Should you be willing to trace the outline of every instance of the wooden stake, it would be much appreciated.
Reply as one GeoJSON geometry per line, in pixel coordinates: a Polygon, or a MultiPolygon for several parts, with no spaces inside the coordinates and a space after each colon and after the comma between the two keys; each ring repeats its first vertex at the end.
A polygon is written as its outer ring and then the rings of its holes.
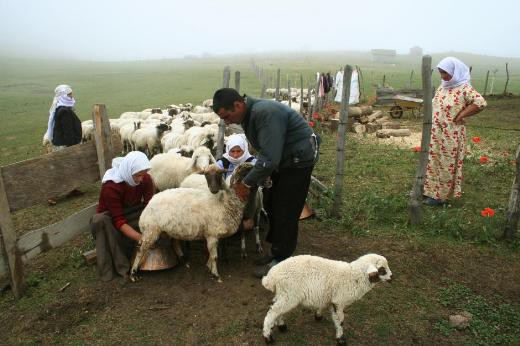
{"type": "Polygon", "coordinates": [[[300,74],[300,109],[299,111],[302,116],[303,116],[303,96],[304,98],[303,93],[303,76],[304,75],[300,74]]]}
{"type": "Polygon", "coordinates": [[[413,225],[419,224],[422,220],[422,211],[421,207],[424,179],[428,158],[430,139],[432,124],[432,92],[431,69],[431,56],[425,55],[422,60],[422,82],[424,99],[423,102],[423,110],[424,114],[423,119],[423,125],[421,145],[422,150],[416,171],[416,175],[413,189],[410,193],[410,200],[409,204],[410,220],[413,225]]]}
{"type": "Polygon", "coordinates": [[[488,84],[489,76],[490,71],[488,70],[486,74],[485,85],[483,93],[483,96],[486,96],[487,88],[488,84]]]}
{"type": "Polygon", "coordinates": [[[506,224],[503,235],[503,239],[511,240],[516,237],[516,235],[520,218],[520,144],[517,149],[516,156],[516,174],[514,178],[510,196],[508,209],[507,214],[507,219],[506,224]]]}
{"type": "Polygon", "coordinates": [[[239,94],[240,92],[240,71],[236,71],[235,74],[235,88],[239,94]]]}
{"type": "MultiPolygon", "coordinates": [[[[216,155],[217,160],[221,158],[223,154],[224,150],[225,123],[222,119],[219,122],[219,129],[217,141],[217,151],[216,155]]],[[[224,69],[223,74],[223,88],[229,88],[230,78],[230,69],[227,65],[224,69]]]]}
{"type": "Polygon", "coordinates": [[[111,166],[112,160],[114,156],[113,148],[111,143],[110,124],[106,112],[106,108],[104,104],[94,104],[92,114],[94,126],[94,135],[100,175],[101,179],[104,175],[104,174],[111,166]]]}
{"type": "Polygon", "coordinates": [[[506,81],[503,94],[505,96],[507,94],[507,90],[509,79],[509,75],[508,64],[507,61],[505,65],[506,67],[506,81]]]}
{"type": "Polygon", "coordinates": [[[280,100],[280,70],[278,67],[276,74],[276,87],[275,96],[275,100],[278,101],[280,100]]]}
{"type": "Polygon", "coordinates": [[[346,65],[344,70],[343,83],[342,97],[340,113],[340,120],[338,128],[337,155],[336,162],[336,171],[333,198],[333,202],[330,214],[334,217],[339,218],[342,204],[342,193],[344,176],[345,156],[345,136],[347,124],[350,93],[350,89],[352,74],[352,68],[350,65],[346,65]]]}

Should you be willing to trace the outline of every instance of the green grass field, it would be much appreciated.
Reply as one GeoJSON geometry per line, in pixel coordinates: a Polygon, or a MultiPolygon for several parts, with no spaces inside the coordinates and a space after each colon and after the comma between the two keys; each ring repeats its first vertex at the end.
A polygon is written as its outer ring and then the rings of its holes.
{"type": "MultiPolygon", "coordinates": [[[[380,252],[388,257],[396,279],[391,288],[385,287],[348,309],[348,334],[354,345],[423,344],[518,345],[520,332],[520,242],[505,243],[496,239],[503,229],[514,170],[512,161],[520,140],[520,98],[488,98],[488,109],[468,121],[468,138],[479,136],[482,142],[470,145],[464,168],[463,198],[443,208],[425,208],[423,225],[411,226],[408,222],[408,194],[412,186],[418,157],[411,149],[379,144],[369,136],[347,135],[342,218],[328,218],[329,203],[311,198],[310,203],[324,220],[302,223],[301,251],[341,259],[353,259],[354,255],[370,251],[380,252]],[[447,315],[464,310],[471,312],[475,318],[467,331],[456,331],[447,324],[447,315]],[[495,217],[483,218],[479,213],[486,207],[495,209],[495,217]],[[487,164],[480,164],[480,156],[490,157],[487,164]]],[[[193,265],[194,275],[186,275],[179,271],[146,278],[144,286],[107,285],[97,282],[94,267],[84,265],[79,253],[94,246],[86,234],[69,244],[35,259],[26,269],[30,289],[27,296],[16,303],[9,292],[0,293],[0,334],[9,334],[8,344],[56,343],[61,344],[112,344],[128,340],[159,344],[231,344],[242,342],[257,344],[262,341],[257,326],[269,303],[266,291],[245,274],[251,265],[233,262],[222,270],[233,273],[225,281],[233,283],[224,290],[204,276],[203,264],[193,265]],[[142,300],[151,306],[167,304],[166,294],[176,297],[177,310],[158,312],[128,305],[128,301],[142,300]],[[189,317],[198,312],[191,309],[195,299],[213,308],[215,318],[202,321],[189,317]],[[264,305],[258,307],[243,301],[235,310],[224,302],[230,301],[228,294],[240,301],[252,294],[264,305]],[[63,293],[56,292],[67,281],[73,284],[63,293]],[[208,328],[202,332],[194,326],[205,322],[208,328]],[[198,295],[199,290],[211,291],[213,295],[198,295]],[[173,337],[168,334],[169,327],[176,332],[173,337]],[[224,316],[228,313],[235,318],[231,321],[224,316]],[[154,292],[143,297],[143,291],[154,292]]],[[[261,87],[252,70],[249,57],[114,63],[0,59],[0,112],[3,123],[0,132],[0,165],[42,155],[41,138],[46,129],[49,108],[55,85],[65,82],[73,87],[77,100],[77,112],[81,119],[90,119],[93,103],[106,103],[109,117],[118,117],[121,112],[188,102],[199,104],[222,85],[222,69],[227,65],[241,72],[241,92],[257,96],[261,87]]],[[[420,87],[420,62],[401,56],[395,66],[370,63],[366,55],[331,54],[255,56],[256,63],[267,71],[281,70],[283,88],[287,77],[297,81],[301,72],[308,85],[316,71],[333,71],[347,63],[361,67],[365,77],[366,95],[370,96],[385,74],[387,84],[397,88],[407,87],[411,69],[415,71],[414,88],[420,87]]],[[[19,234],[54,222],[97,200],[99,185],[93,184],[84,188],[86,194],[79,198],[60,201],[57,206],[38,205],[15,213],[14,222],[19,234]]],[[[504,59],[463,55],[462,60],[473,66],[474,86],[482,91],[486,70],[499,67],[494,89],[501,94],[505,81],[504,62],[510,63],[510,80],[508,90],[516,95],[520,93],[520,59],[504,59]]],[[[288,317],[290,332],[280,340],[282,344],[327,344],[333,341],[331,320],[317,327],[298,312],[288,317]]],[[[326,186],[332,187],[336,164],[335,138],[324,125],[316,130],[324,137],[320,161],[314,173],[326,186]]],[[[422,121],[405,113],[401,124],[418,131],[422,121]]],[[[433,56],[435,64],[441,57],[433,56]]]]}

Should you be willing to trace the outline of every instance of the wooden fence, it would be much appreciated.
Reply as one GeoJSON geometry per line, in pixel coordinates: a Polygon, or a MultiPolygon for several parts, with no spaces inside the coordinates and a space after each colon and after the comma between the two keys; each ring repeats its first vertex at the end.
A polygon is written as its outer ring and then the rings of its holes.
{"type": "Polygon", "coordinates": [[[47,201],[49,197],[64,195],[83,184],[99,181],[101,177],[110,166],[114,152],[121,152],[121,142],[111,138],[109,123],[104,105],[96,104],[93,109],[92,117],[94,122],[95,140],[73,146],[36,158],[0,167],[0,279],[9,278],[14,295],[17,299],[22,296],[25,288],[24,271],[23,264],[41,253],[59,246],[75,237],[79,234],[88,230],[90,217],[95,213],[96,203],[56,223],[27,233],[17,238],[10,213],[47,201]]]}

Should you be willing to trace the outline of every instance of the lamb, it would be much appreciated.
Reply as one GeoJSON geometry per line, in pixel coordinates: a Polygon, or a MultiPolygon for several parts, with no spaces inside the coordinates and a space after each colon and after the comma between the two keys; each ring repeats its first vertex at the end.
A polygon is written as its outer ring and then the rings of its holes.
{"type": "Polygon", "coordinates": [[[273,303],[265,317],[263,327],[263,335],[266,342],[270,343],[275,342],[270,331],[275,324],[282,332],[288,329],[283,319],[283,315],[287,313],[299,305],[315,309],[315,319],[321,320],[323,311],[329,307],[336,330],[336,340],[338,345],[346,345],[346,340],[342,326],[344,318],[344,308],[360,299],[380,281],[390,281],[392,275],[385,257],[375,254],[367,254],[350,263],[341,261],[335,261],[315,256],[303,255],[289,258],[272,267],[268,273],[262,280],[262,285],[267,289],[275,293],[273,303]]]}
{"type": "Polygon", "coordinates": [[[227,187],[223,179],[224,170],[219,168],[215,163],[204,170],[210,191],[198,189],[184,188],[170,189],[154,195],[140,216],[139,225],[142,235],[138,245],[138,250],[132,265],[130,279],[135,281],[138,268],[142,258],[159,237],[161,232],[165,232],[174,239],[174,248],[179,258],[184,257],[180,245],[180,240],[191,240],[206,239],[209,256],[207,266],[211,273],[220,281],[217,265],[217,247],[219,239],[235,233],[242,218],[245,202],[241,201],[234,191],[234,185],[240,182],[252,168],[251,164],[247,163],[238,166],[234,173],[231,183],[231,187],[227,187]]]}
{"type": "Polygon", "coordinates": [[[82,142],[86,142],[87,141],[92,140],[92,137],[94,129],[94,125],[92,120],[86,120],[82,122],[81,121],[82,133],[82,142]]]}
{"type": "Polygon", "coordinates": [[[119,132],[123,148],[123,152],[126,153],[130,151],[134,150],[133,144],[132,141],[132,136],[135,131],[140,128],[141,124],[140,121],[133,122],[132,120],[132,122],[125,124],[121,126],[119,132]]]}
{"type": "Polygon", "coordinates": [[[179,187],[180,184],[189,174],[203,170],[211,164],[216,162],[215,159],[208,148],[204,147],[199,147],[195,149],[191,158],[182,157],[180,154],[172,152],[165,153],[156,155],[150,160],[151,166],[149,173],[153,181],[156,188],[160,191],[172,188],[179,187]]]}

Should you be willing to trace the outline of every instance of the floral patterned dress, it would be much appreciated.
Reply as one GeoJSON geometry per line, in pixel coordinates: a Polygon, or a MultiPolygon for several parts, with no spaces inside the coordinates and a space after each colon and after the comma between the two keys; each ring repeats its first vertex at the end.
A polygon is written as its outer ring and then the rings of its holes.
{"type": "Polygon", "coordinates": [[[468,83],[457,87],[445,89],[441,87],[437,89],[433,101],[433,114],[428,163],[426,169],[426,175],[424,183],[424,195],[439,200],[446,200],[452,197],[461,198],[462,169],[465,150],[466,130],[464,125],[456,125],[453,120],[459,112],[471,104],[475,104],[480,108],[484,108],[487,104],[483,97],[468,83]]]}

